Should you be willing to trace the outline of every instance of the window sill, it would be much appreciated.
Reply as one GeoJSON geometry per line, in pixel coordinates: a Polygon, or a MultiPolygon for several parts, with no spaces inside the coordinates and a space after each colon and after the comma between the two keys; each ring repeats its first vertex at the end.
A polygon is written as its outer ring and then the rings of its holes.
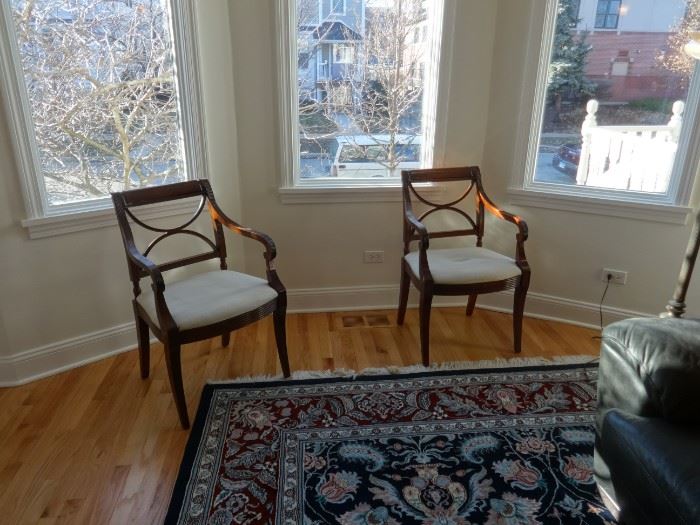
{"type": "MultiPolygon", "coordinates": [[[[109,207],[60,214],[23,220],[20,224],[28,230],[30,240],[107,227],[116,226],[117,222],[114,210],[110,203],[109,207]]],[[[161,203],[144,207],[143,211],[139,212],[138,217],[145,220],[184,215],[192,215],[194,208],[191,199],[161,203]]]]}
{"type": "Polygon", "coordinates": [[[508,193],[511,203],[517,205],[550,209],[572,212],[625,218],[655,222],[684,225],[692,208],[685,206],[650,202],[624,201],[599,197],[555,193],[529,189],[509,188],[508,193]]]}
{"type": "MultiPolygon", "coordinates": [[[[322,186],[299,186],[278,188],[281,201],[286,204],[300,204],[315,203],[319,204],[340,203],[393,202],[402,202],[402,194],[400,182],[392,185],[322,186]]],[[[422,187],[420,193],[427,198],[434,198],[444,194],[444,189],[436,185],[427,185],[422,187]]]]}

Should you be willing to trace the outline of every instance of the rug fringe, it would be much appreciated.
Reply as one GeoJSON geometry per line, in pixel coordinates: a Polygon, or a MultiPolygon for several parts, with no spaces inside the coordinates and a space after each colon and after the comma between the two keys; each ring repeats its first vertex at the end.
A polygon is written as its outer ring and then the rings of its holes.
{"type": "MultiPolygon", "coordinates": [[[[553,356],[549,358],[540,357],[526,358],[500,358],[492,360],[462,361],[437,363],[427,367],[420,365],[378,367],[380,368],[367,368],[360,371],[343,368],[331,370],[310,370],[293,372],[290,379],[296,380],[342,377],[350,378],[366,375],[387,375],[446,370],[466,370],[496,368],[523,367],[566,364],[592,364],[598,360],[598,355],[577,355],[575,356],[553,356]]],[[[266,375],[253,375],[221,380],[208,380],[207,384],[246,383],[284,380],[283,375],[266,375]]]]}

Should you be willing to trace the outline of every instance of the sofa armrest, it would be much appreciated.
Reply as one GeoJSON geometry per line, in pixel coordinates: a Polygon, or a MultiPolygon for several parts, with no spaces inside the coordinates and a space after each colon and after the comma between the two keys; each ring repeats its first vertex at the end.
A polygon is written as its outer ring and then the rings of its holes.
{"type": "Polygon", "coordinates": [[[598,386],[598,429],[606,412],[611,409],[618,409],[631,414],[646,417],[660,417],[670,422],[690,424],[700,422],[700,321],[674,318],[647,318],[641,319],[630,319],[612,324],[605,328],[602,339],[598,386]]]}

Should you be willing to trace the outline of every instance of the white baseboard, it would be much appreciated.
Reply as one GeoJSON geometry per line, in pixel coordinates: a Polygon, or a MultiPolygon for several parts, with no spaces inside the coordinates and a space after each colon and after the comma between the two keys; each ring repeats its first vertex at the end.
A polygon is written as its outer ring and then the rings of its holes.
{"type": "Polygon", "coordinates": [[[90,363],[135,348],[136,344],[136,335],[134,323],[130,322],[110,328],[89,333],[28,350],[10,356],[0,357],[0,387],[20,385],[90,363]]]}
{"type": "MultiPolygon", "coordinates": [[[[390,285],[343,287],[314,289],[298,289],[288,290],[289,312],[316,312],[366,310],[396,309],[398,302],[398,286],[390,285]]],[[[525,316],[562,322],[595,329],[600,328],[600,313],[598,304],[584,302],[533,292],[527,294],[525,316]]],[[[476,307],[501,312],[512,313],[513,291],[479,295],[476,307]]],[[[655,315],[631,310],[603,306],[603,321],[605,325],[613,322],[632,317],[649,317],[655,315]]],[[[466,306],[466,297],[438,296],[433,299],[433,306],[466,306]]],[[[413,286],[409,298],[409,307],[417,307],[417,295],[413,286]]]]}
{"type": "MultiPolygon", "coordinates": [[[[20,352],[10,356],[0,356],[0,387],[17,386],[136,348],[136,335],[133,321],[124,324],[20,352]]],[[[397,309],[398,287],[394,285],[375,285],[371,286],[360,286],[288,290],[289,313],[397,309]]],[[[528,294],[525,314],[530,317],[558,321],[593,328],[599,328],[599,308],[596,304],[562,298],[533,292],[528,294]]],[[[495,311],[512,312],[512,293],[500,292],[479,296],[477,307],[495,311]]],[[[603,311],[605,324],[631,317],[648,317],[652,314],[604,306],[603,311]]],[[[466,306],[466,297],[434,297],[433,306],[466,306]]],[[[417,297],[413,289],[409,298],[409,307],[417,306],[417,297]]]]}

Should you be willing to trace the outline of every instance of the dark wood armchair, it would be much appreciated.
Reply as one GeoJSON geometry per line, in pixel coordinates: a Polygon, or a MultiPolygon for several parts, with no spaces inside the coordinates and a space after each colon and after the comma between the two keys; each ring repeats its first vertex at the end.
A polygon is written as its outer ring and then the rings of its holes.
{"type": "Polygon", "coordinates": [[[137,330],[141,377],[148,378],[150,357],[149,328],[163,344],[170,383],[182,427],[189,428],[189,420],[183,387],[180,355],[181,345],[221,335],[223,345],[228,347],[231,331],[273,314],[275,335],[280,362],[285,378],[290,375],[286,344],[285,320],[286,310],[286,291],[274,268],[276,250],[272,239],[264,234],[242,226],[226,216],[217,204],[209,182],[205,179],[115,193],[112,197],[126,253],[129,274],[133,285],[133,306],[137,330]],[[267,280],[227,270],[225,241],[223,227],[262,244],[267,271],[267,280]],[[161,202],[199,197],[199,204],[193,216],[181,226],[168,229],[155,227],[145,223],[132,213],[131,208],[161,202]],[[209,249],[202,253],[159,264],[154,263],[147,257],[158,243],[175,235],[189,235],[204,241],[209,249]],[[162,272],[211,259],[219,259],[220,270],[206,272],[165,285],[162,272]],[[142,253],[136,247],[129,220],[157,234],[142,253]],[[211,218],[214,236],[213,240],[197,231],[188,229],[203,211],[206,204],[211,218]],[[140,279],[150,277],[151,285],[149,290],[141,291],[140,279]]]}
{"type": "Polygon", "coordinates": [[[403,224],[404,256],[402,260],[399,305],[397,323],[403,325],[407,305],[410,281],[419,289],[420,342],[423,365],[429,366],[429,329],[431,304],[434,295],[469,295],[466,315],[472,315],[478,295],[515,288],[513,315],[514,351],[519,354],[521,348],[523,312],[530,278],[530,270],[523,247],[529,233],[525,222],[519,217],[499,209],[484,192],[479,167],[472,167],[429,169],[402,171],[404,213],[403,224]],[[515,260],[482,247],[485,209],[498,218],[512,223],[517,227],[515,260]],[[413,184],[432,182],[454,182],[465,181],[466,189],[458,198],[443,204],[431,202],[419,194],[413,184]],[[421,221],[438,210],[456,213],[466,221],[466,229],[433,232],[429,232],[421,221]],[[475,246],[459,248],[431,249],[429,243],[431,238],[459,237],[476,236],[475,246]],[[475,218],[458,206],[473,192],[476,203],[475,218]],[[414,213],[412,205],[412,196],[429,209],[417,217],[414,213]],[[418,251],[410,251],[411,241],[418,241],[418,251]]]}

